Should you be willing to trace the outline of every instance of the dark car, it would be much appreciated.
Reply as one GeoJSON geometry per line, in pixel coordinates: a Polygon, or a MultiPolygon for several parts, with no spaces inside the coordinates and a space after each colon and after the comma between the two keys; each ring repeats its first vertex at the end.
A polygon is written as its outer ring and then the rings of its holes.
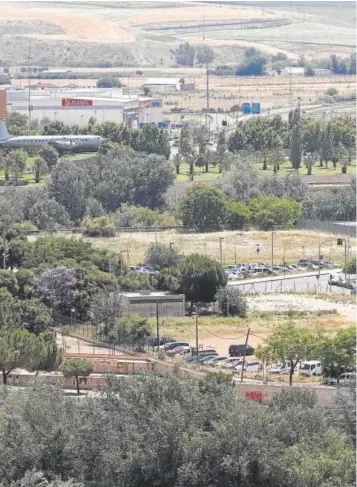
{"type": "Polygon", "coordinates": [[[232,357],[237,357],[244,356],[244,349],[245,351],[245,356],[247,356],[254,355],[255,351],[255,350],[252,346],[241,344],[237,344],[239,345],[231,345],[229,348],[229,356],[232,357]]]}

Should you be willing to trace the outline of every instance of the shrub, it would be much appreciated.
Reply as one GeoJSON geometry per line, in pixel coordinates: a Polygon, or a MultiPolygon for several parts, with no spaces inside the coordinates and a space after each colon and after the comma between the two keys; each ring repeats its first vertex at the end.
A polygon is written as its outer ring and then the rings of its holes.
{"type": "Polygon", "coordinates": [[[219,288],[216,295],[216,299],[218,303],[220,313],[224,316],[228,316],[228,315],[241,317],[242,318],[246,317],[247,313],[247,301],[240,290],[236,288],[232,287],[227,287],[225,288],[219,288]]]}
{"type": "Polygon", "coordinates": [[[294,200],[286,198],[266,197],[252,199],[249,205],[249,209],[251,213],[251,223],[257,228],[263,230],[282,229],[291,228],[300,217],[301,215],[301,204],[294,200]]]}

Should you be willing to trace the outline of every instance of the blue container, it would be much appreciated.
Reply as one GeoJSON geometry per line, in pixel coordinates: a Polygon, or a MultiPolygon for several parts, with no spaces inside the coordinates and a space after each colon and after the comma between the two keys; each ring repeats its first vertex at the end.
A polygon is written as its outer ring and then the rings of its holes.
{"type": "Polygon", "coordinates": [[[243,103],[242,105],[242,109],[244,114],[250,114],[251,112],[251,104],[249,103],[243,103]]]}
{"type": "Polygon", "coordinates": [[[261,112],[261,110],[260,103],[252,103],[251,106],[251,113],[254,114],[260,114],[261,112]]]}

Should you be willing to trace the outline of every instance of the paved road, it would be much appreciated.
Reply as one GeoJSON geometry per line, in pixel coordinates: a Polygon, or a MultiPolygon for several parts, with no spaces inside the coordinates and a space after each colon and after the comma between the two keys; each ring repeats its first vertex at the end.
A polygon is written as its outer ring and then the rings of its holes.
{"type": "MultiPolygon", "coordinates": [[[[324,271],[317,280],[317,274],[301,275],[287,276],[284,278],[283,276],[270,278],[252,279],[234,282],[235,281],[230,281],[228,285],[236,287],[247,293],[276,293],[294,291],[318,291],[318,282],[320,281],[319,288],[320,292],[329,292],[343,294],[349,294],[351,290],[335,286],[330,287],[328,283],[330,271],[324,271]]],[[[334,270],[335,274],[339,270],[334,270]]]]}

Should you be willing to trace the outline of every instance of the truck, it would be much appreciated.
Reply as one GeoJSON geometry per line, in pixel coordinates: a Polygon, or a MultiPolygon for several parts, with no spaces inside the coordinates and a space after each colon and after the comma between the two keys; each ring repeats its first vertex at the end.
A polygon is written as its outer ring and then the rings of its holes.
{"type": "Polygon", "coordinates": [[[313,376],[322,375],[323,371],[322,361],[318,360],[310,360],[312,361],[308,361],[301,363],[299,370],[299,375],[312,377],[313,376]]]}

